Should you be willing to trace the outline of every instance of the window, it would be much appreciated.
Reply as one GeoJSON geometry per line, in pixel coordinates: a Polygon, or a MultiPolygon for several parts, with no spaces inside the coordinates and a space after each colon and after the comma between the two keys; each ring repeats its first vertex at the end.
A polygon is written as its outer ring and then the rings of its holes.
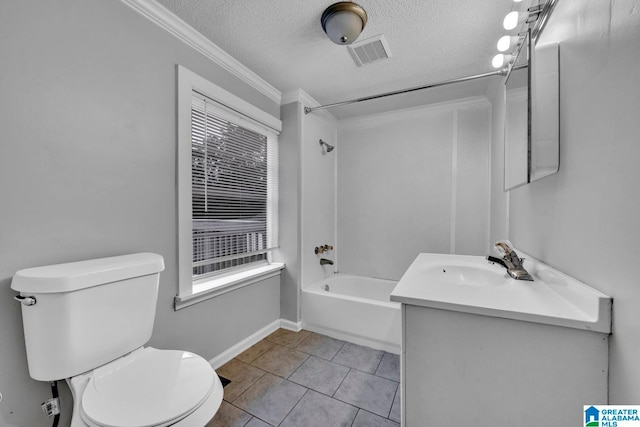
{"type": "Polygon", "coordinates": [[[278,274],[283,265],[270,263],[270,250],[276,248],[278,243],[277,213],[278,197],[278,151],[277,136],[281,126],[280,121],[187,70],[179,66],[178,71],[178,186],[179,256],[180,284],[175,303],[176,309],[263,278],[267,275],[278,274]]]}
{"type": "Polygon", "coordinates": [[[273,139],[262,133],[253,131],[220,116],[220,109],[210,100],[198,93],[194,93],[191,113],[192,179],[193,278],[197,279],[215,274],[236,267],[267,260],[267,250],[277,247],[277,208],[278,148],[273,139]]]}

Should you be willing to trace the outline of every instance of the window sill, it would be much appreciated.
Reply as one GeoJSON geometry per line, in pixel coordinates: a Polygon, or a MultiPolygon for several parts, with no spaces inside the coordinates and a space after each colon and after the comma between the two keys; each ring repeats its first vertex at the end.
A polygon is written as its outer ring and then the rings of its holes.
{"type": "Polygon", "coordinates": [[[174,309],[176,311],[203,301],[260,281],[279,275],[281,271],[285,266],[283,263],[272,263],[272,264],[238,272],[202,282],[193,284],[191,294],[174,297],[174,309]]]}

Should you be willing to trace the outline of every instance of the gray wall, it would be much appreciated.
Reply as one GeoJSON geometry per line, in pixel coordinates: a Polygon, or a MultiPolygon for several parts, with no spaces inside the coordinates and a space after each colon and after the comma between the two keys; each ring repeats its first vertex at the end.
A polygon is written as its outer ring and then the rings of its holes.
{"type": "Polygon", "coordinates": [[[628,404],[640,401],[640,365],[637,358],[640,353],[640,287],[638,283],[638,270],[640,230],[640,168],[637,163],[640,158],[640,85],[637,80],[640,67],[640,17],[637,0],[623,0],[615,2],[595,1],[560,1],[543,33],[541,42],[560,42],[560,58],[561,163],[559,173],[513,191],[510,196],[510,238],[516,247],[614,297],[613,316],[613,333],[610,343],[610,369],[609,396],[611,404],[628,404]]]}
{"type": "Polygon", "coordinates": [[[418,254],[424,252],[484,255],[489,234],[490,144],[490,104],[482,97],[343,120],[339,124],[337,219],[340,272],[398,280],[418,254]]]}
{"type": "Polygon", "coordinates": [[[279,157],[280,164],[279,169],[279,241],[280,247],[276,254],[279,260],[285,263],[287,267],[282,273],[280,299],[282,318],[294,322],[299,322],[299,286],[301,279],[300,251],[301,243],[301,184],[301,154],[300,150],[302,110],[303,106],[297,101],[281,106],[281,117],[283,125],[283,130],[279,139],[280,148],[279,157]]]}
{"type": "MultiPolygon", "coordinates": [[[[43,415],[39,404],[51,395],[47,384],[30,380],[27,368],[19,304],[11,300],[15,293],[9,288],[12,275],[21,268],[142,251],[157,252],[165,257],[166,269],[161,276],[156,321],[150,345],[162,348],[176,348],[194,351],[209,359],[280,317],[279,281],[276,277],[176,312],[171,307],[177,291],[176,164],[176,63],[184,66],[279,118],[279,105],[171,36],[120,2],[93,0],[60,0],[55,2],[29,0],[0,3],[0,178],[0,390],[4,398],[0,405],[0,426],[49,426],[52,421],[43,415]]],[[[61,426],[69,422],[69,392],[63,385],[64,413],[61,426]]]]}

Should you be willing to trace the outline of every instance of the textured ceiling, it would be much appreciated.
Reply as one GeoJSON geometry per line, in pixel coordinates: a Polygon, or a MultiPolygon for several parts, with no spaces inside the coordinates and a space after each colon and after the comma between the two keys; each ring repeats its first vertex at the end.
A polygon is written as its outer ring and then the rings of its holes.
{"type": "MultiPolygon", "coordinates": [[[[491,59],[496,52],[495,43],[503,35],[502,20],[507,12],[521,8],[511,0],[358,0],[359,4],[368,12],[369,21],[358,41],[380,34],[385,34],[393,57],[387,60],[360,67],[356,66],[346,47],[333,44],[324,34],[320,24],[320,17],[325,8],[335,2],[329,0],[157,0],[163,5],[284,94],[301,88],[322,104],[337,102],[491,71],[491,59]]],[[[356,109],[342,108],[342,116],[358,115],[356,109]]],[[[468,86],[477,92],[486,88],[486,78],[483,83],[468,86]]]]}

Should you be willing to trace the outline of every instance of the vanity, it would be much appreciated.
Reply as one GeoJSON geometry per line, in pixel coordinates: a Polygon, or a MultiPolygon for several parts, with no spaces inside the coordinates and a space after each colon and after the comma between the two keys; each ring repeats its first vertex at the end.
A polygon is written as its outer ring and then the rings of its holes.
{"type": "Polygon", "coordinates": [[[611,330],[612,298],[524,254],[524,266],[535,281],[513,280],[503,267],[479,256],[420,254],[406,271],[391,295],[391,300],[402,303],[402,348],[401,359],[402,425],[406,427],[439,426],[499,426],[582,425],[583,405],[607,403],[608,359],[608,341],[611,330]]]}

